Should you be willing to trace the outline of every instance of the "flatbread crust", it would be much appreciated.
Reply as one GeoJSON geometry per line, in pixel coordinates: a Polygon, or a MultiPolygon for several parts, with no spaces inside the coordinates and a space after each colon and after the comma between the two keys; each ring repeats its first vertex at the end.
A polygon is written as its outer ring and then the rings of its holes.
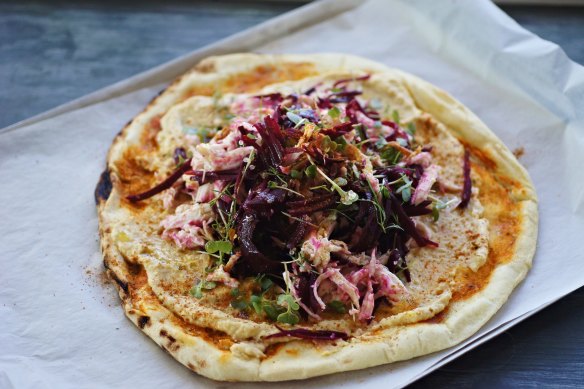
{"type": "Polygon", "coordinates": [[[527,275],[535,250],[538,220],[536,194],[528,174],[504,144],[468,109],[442,90],[414,76],[362,58],[338,54],[286,55],[233,54],[205,59],[192,70],[177,80],[149,104],[147,108],[127,125],[116,138],[108,154],[107,166],[96,189],[96,196],[102,249],[106,271],[117,287],[126,314],[131,321],[176,359],[193,371],[213,379],[231,381],[274,381],[300,379],[343,371],[354,370],[412,358],[454,346],[474,334],[505,302],[514,288],[527,275]],[[257,342],[237,341],[223,333],[195,326],[185,321],[163,306],[149,286],[146,272],[141,266],[124,258],[117,247],[110,223],[121,209],[128,206],[123,196],[150,188],[158,179],[140,165],[140,155],[156,147],[155,137],[159,118],[174,105],[191,96],[213,94],[216,85],[221,85],[223,92],[254,92],[269,84],[339,71],[381,74],[405,87],[418,109],[428,114],[443,125],[471,151],[473,174],[479,176],[480,201],[485,208],[485,216],[490,222],[489,232],[491,239],[487,262],[476,273],[462,274],[457,281],[461,284],[446,309],[428,320],[369,331],[345,341],[325,342],[298,340],[267,344],[267,348],[257,348],[257,342]]]}

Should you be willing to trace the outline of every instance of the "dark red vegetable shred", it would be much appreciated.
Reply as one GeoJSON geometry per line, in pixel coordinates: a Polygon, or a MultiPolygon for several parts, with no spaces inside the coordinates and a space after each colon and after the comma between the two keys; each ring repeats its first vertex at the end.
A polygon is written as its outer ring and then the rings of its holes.
{"type": "Polygon", "coordinates": [[[333,84],[333,88],[337,88],[340,86],[345,84],[349,82],[356,81],[363,81],[367,80],[372,76],[369,74],[366,75],[354,78],[350,78],[342,79],[337,81],[333,84]]]}
{"type": "Polygon", "coordinates": [[[308,214],[323,210],[328,208],[335,204],[336,200],[334,194],[327,194],[323,195],[315,196],[308,199],[295,201],[291,201],[286,204],[287,210],[292,216],[297,216],[305,214],[308,214]]]}
{"type": "Polygon", "coordinates": [[[134,202],[142,201],[151,197],[169,188],[186,172],[190,169],[191,159],[188,159],[179,167],[168,177],[163,181],[154,187],[146,191],[139,194],[132,195],[126,196],[127,200],[134,202]]]}
{"type": "Polygon", "coordinates": [[[240,173],[241,169],[238,168],[234,169],[219,171],[209,171],[191,170],[184,173],[192,175],[191,180],[197,181],[201,184],[212,182],[217,180],[226,181],[230,181],[235,180],[240,173]]]}
{"type": "Polygon", "coordinates": [[[401,203],[393,193],[390,193],[390,197],[392,210],[397,216],[401,227],[414,239],[418,246],[423,247],[427,245],[438,247],[438,243],[432,241],[422,236],[417,230],[413,221],[408,216],[403,208],[401,203]]]}
{"type": "Polygon", "coordinates": [[[304,339],[319,340],[346,340],[350,337],[346,333],[337,331],[319,330],[311,330],[300,328],[289,330],[284,329],[278,326],[276,326],[280,332],[263,337],[266,339],[281,337],[292,337],[304,339]]]}
{"type": "Polygon", "coordinates": [[[283,269],[283,264],[279,262],[270,259],[259,250],[253,241],[253,235],[259,221],[259,217],[251,213],[246,213],[237,225],[237,231],[242,253],[242,256],[238,262],[235,269],[235,273],[239,273],[245,275],[270,274],[280,274],[283,269]]]}
{"type": "Polygon", "coordinates": [[[470,174],[471,167],[470,162],[470,153],[468,149],[465,149],[463,164],[463,174],[464,180],[462,193],[461,198],[461,202],[458,207],[463,209],[467,207],[471,197],[471,193],[472,185],[470,174]]]}
{"type": "Polygon", "coordinates": [[[341,135],[347,134],[353,130],[353,126],[351,122],[347,122],[334,126],[333,128],[327,129],[323,129],[319,132],[321,133],[332,137],[337,137],[341,135]]]}

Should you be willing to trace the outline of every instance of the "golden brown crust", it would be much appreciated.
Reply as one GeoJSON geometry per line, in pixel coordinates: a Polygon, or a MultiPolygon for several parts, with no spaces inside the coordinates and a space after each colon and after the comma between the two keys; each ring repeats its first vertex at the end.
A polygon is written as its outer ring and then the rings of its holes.
{"type": "Polygon", "coordinates": [[[407,359],[453,346],[475,333],[504,303],[513,289],[525,276],[531,264],[537,235],[537,202],[534,189],[526,172],[499,139],[471,112],[443,91],[415,77],[360,58],[342,55],[280,56],[265,56],[250,54],[238,54],[206,59],[174,83],[123,129],[113,143],[108,156],[108,168],[100,181],[96,193],[102,251],[107,272],[116,285],[127,317],[158,344],[191,370],[216,380],[241,381],[273,381],[302,378],[362,368],[407,359]],[[124,195],[148,188],[156,178],[148,163],[157,146],[155,136],[159,128],[159,119],[172,105],[193,95],[212,95],[215,86],[220,85],[223,91],[251,92],[277,81],[298,79],[335,70],[347,69],[388,74],[406,87],[417,107],[442,123],[471,150],[474,176],[480,187],[480,199],[490,223],[491,244],[487,263],[476,272],[469,271],[457,274],[453,297],[446,310],[426,321],[366,331],[363,335],[334,343],[296,341],[265,346],[260,342],[235,342],[227,335],[188,323],[163,306],[150,287],[144,269],[123,256],[117,248],[110,224],[111,216],[117,209],[134,207],[123,200],[124,195]]]}

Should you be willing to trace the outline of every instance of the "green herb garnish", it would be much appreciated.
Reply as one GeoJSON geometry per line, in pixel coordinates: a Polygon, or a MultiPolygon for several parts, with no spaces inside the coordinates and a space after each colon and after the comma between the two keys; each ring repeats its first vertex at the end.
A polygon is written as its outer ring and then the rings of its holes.
{"type": "Polygon", "coordinates": [[[194,297],[198,299],[202,298],[203,296],[202,290],[211,290],[215,288],[217,283],[209,281],[201,280],[197,282],[197,284],[190,290],[190,294],[194,297]]]}
{"type": "Polygon", "coordinates": [[[339,108],[335,107],[332,108],[328,110],[328,114],[331,118],[335,119],[339,117],[341,112],[340,112],[339,108]]]}
{"type": "Polygon", "coordinates": [[[220,240],[222,241],[208,241],[205,245],[205,249],[208,253],[213,254],[218,252],[227,254],[232,252],[232,244],[230,241],[226,241],[220,240]]]}
{"type": "Polygon", "coordinates": [[[347,312],[346,306],[340,301],[336,300],[333,300],[327,304],[327,308],[332,311],[336,313],[340,313],[342,314],[347,312]]]}

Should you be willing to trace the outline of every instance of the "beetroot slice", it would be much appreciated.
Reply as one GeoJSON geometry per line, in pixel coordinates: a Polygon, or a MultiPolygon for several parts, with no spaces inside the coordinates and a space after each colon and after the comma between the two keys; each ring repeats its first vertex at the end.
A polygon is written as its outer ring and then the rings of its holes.
{"type": "Polygon", "coordinates": [[[168,177],[163,181],[154,187],[144,192],[138,194],[132,195],[127,196],[126,199],[132,202],[136,202],[144,200],[149,198],[171,187],[183,174],[189,170],[191,162],[191,159],[188,159],[179,167],[168,177]]]}
{"type": "Polygon", "coordinates": [[[255,214],[245,214],[237,227],[238,238],[240,242],[242,252],[242,256],[237,265],[238,268],[243,268],[243,274],[247,275],[268,274],[280,274],[283,269],[282,263],[270,259],[260,252],[256,245],[252,241],[255,230],[260,219],[255,214]]]}
{"type": "Polygon", "coordinates": [[[347,78],[336,81],[333,85],[333,88],[337,88],[340,86],[345,84],[349,82],[356,81],[363,81],[368,80],[371,76],[370,74],[366,74],[366,75],[354,78],[347,78]]]}
{"type": "Polygon", "coordinates": [[[286,330],[278,326],[276,326],[280,332],[263,337],[266,339],[281,337],[292,337],[304,339],[317,340],[346,340],[350,337],[346,333],[338,331],[318,330],[310,330],[301,328],[289,330],[286,330]]]}
{"type": "Polygon", "coordinates": [[[461,202],[458,207],[462,209],[466,208],[470,200],[471,196],[472,183],[471,181],[470,172],[471,168],[470,163],[470,153],[468,149],[465,149],[463,164],[463,174],[464,180],[462,193],[461,198],[461,202]]]}
{"type": "Polygon", "coordinates": [[[401,203],[393,193],[390,193],[391,207],[393,211],[397,216],[399,221],[400,226],[414,239],[418,246],[423,247],[427,245],[438,247],[438,243],[432,241],[422,236],[417,230],[414,223],[406,213],[401,203]]]}

